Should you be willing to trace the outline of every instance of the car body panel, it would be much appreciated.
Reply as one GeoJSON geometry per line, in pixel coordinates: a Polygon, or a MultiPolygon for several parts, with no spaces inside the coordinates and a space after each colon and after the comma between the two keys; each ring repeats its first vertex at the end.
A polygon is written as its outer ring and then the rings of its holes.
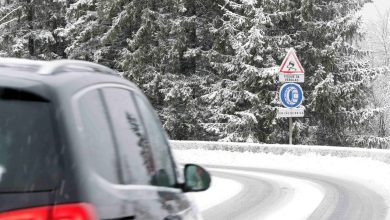
{"type": "Polygon", "coordinates": [[[55,125],[55,131],[58,143],[55,147],[60,156],[59,161],[59,180],[55,189],[45,192],[17,193],[0,194],[0,212],[17,209],[55,204],[64,204],[78,202],[86,202],[94,205],[100,219],[188,219],[186,220],[197,219],[191,204],[177,182],[177,187],[162,187],[147,185],[133,185],[115,184],[108,182],[90,169],[84,159],[89,156],[87,151],[83,150],[84,143],[80,134],[80,118],[78,118],[75,102],[80,95],[91,89],[113,87],[126,89],[140,96],[145,96],[133,83],[119,77],[110,75],[86,72],[75,72],[59,73],[55,75],[41,75],[29,72],[28,68],[16,70],[0,66],[0,87],[11,87],[31,92],[46,98],[52,103],[52,115],[55,125]]]}

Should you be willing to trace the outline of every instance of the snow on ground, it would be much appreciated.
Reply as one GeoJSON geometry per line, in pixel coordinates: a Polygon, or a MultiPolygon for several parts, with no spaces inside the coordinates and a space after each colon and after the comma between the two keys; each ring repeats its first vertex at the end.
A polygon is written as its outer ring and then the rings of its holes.
{"type": "Polygon", "coordinates": [[[187,194],[190,198],[196,201],[203,201],[201,202],[196,202],[197,206],[200,211],[203,211],[231,198],[238,194],[242,189],[242,185],[238,182],[228,179],[216,177],[213,177],[212,182],[210,188],[206,192],[202,192],[188,193],[187,194]]]}
{"type": "Polygon", "coordinates": [[[174,152],[177,160],[181,163],[193,163],[215,165],[224,165],[229,166],[233,165],[239,167],[255,167],[293,171],[317,174],[356,181],[361,183],[375,191],[384,197],[389,208],[390,206],[390,164],[367,158],[351,157],[344,157],[342,158],[328,155],[322,156],[314,153],[310,153],[298,156],[287,153],[281,155],[261,153],[241,152],[232,152],[217,150],[211,151],[198,149],[176,150],[174,152]]]}
{"type": "Polygon", "coordinates": [[[317,154],[323,156],[348,157],[352,157],[367,158],[385,162],[390,164],[390,150],[380,149],[370,149],[346,147],[319,146],[297,145],[269,144],[245,143],[223,142],[190,141],[171,141],[171,144],[174,149],[181,150],[195,149],[210,150],[219,150],[235,152],[269,153],[279,155],[288,154],[300,156],[310,154],[317,154]]]}
{"type": "MultiPolygon", "coordinates": [[[[268,210],[264,211],[261,216],[257,216],[257,219],[268,220],[278,220],[283,219],[287,216],[291,219],[306,219],[312,214],[322,201],[324,197],[324,189],[318,184],[313,183],[313,182],[296,178],[272,174],[266,174],[254,172],[245,171],[241,171],[221,169],[209,169],[212,170],[221,171],[236,174],[242,174],[250,176],[259,177],[264,180],[267,179],[271,181],[277,181],[281,189],[295,189],[292,191],[288,191],[282,200],[276,206],[272,207],[268,210]],[[298,212],[295,210],[301,210],[298,212]]],[[[197,201],[203,202],[202,198],[197,198],[196,202],[197,201]]],[[[221,198],[220,202],[225,201],[225,198],[221,198]]],[[[213,202],[218,202],[215,198],[213,202]]]]}

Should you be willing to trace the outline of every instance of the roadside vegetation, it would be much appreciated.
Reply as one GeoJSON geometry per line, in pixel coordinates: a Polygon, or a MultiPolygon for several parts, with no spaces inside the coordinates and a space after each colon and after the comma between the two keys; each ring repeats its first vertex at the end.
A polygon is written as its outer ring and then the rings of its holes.
{"type": "Polygon", "coordinates": [[[141,87],[157,110],[171,138],[178,140],[230,141],[241,142],[272,143],[287,143],[288,124],[286,119],[276,118],[275,107],[280,106],[277,93],[280,86],[277,80],[275,69],[279,66],[289,48],[294,48],[306,72],[303,87],[305,94],[305,118],[294,119],[293,143],[302,144],[348,146],[375,148],[389,148],[390,141],[384,119],[387,107],[378,102],[378,97],[373,89],[375,81],[387,74],[387,64],[373,65],[371,53],[358,47],[366,35],[361,31],[362,23],[358,13],[369,0],[167,0],[56,0],[1,0],[0,5],[0,55],[4,57],[19,57],[45,60],[70,58],[97,62],[118,70],[121,74],[141,87]]]}

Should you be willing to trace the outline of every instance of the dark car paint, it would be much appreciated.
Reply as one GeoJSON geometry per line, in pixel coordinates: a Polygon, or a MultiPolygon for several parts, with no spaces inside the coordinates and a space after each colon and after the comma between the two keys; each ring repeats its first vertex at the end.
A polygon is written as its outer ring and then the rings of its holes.
{"type": "Polygon", "coordinates": [[[77,120],[74,114],[72,100],[76,93],[91,86],[118,86],[125,87],[142,96],[141,91],[133,84],[119,77],[103,74],[83,72],[52,75],[40,75],[23,71],[14,71],[8,68],[0,68],[0,87],[6,87],[17,88],[37,94],[50,100],[53,107],[53,114],[58,142],[57,150],[60,156],[60,178],[57,187],[51,191],[27,193],[0,193],[0,212],[24,208],[54,204],[60,204],[76,202],[88,202],[94,205],[98,214],[101,219],[196,219],[190,203],[180,188],[173,188],[149,186],[116,185],[105,182],[83,165],[84,155],[79,151],[82,144],[77,128],[77,120]]]}

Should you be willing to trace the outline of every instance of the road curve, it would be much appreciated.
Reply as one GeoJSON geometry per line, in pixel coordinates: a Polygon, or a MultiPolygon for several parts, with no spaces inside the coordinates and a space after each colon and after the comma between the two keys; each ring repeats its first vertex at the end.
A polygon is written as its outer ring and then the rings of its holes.
{"type": "MultiPolygon", "coordinates": [[[[309,216],[307,219],[320,220],[324,219],[339,220],[380,220],[386,218],[387,211],[387,207],[384,200],[380,195],[368,188],[360,184],[351,181],[327,176],[297,172],[269,169],[224,166],[206,165],[204,166],[211,169],[213,175],[224,178],[230,179],[239,182],[243,185],[242,191],[232,198],[216,206],[202,212],[205,220],[248,220],[257,219],[265,213],[273,210],[280,203],[282,203],[293,189],[281,188],[281,184],[268,178],[262,178],[258,176],[249,175],[244,172],[253,172],[261,174],[269,174],[276,175],[309,181],[320,186],[324,190],[325,194],[322,200],[309,216]],[[232,173],[228,171],[242,171],[242,173],[232,173]],[[217,169],[217,171],[212,170],[217,169]]],[[[292,219],[290,215],[284,219],[292,219]]]]}

